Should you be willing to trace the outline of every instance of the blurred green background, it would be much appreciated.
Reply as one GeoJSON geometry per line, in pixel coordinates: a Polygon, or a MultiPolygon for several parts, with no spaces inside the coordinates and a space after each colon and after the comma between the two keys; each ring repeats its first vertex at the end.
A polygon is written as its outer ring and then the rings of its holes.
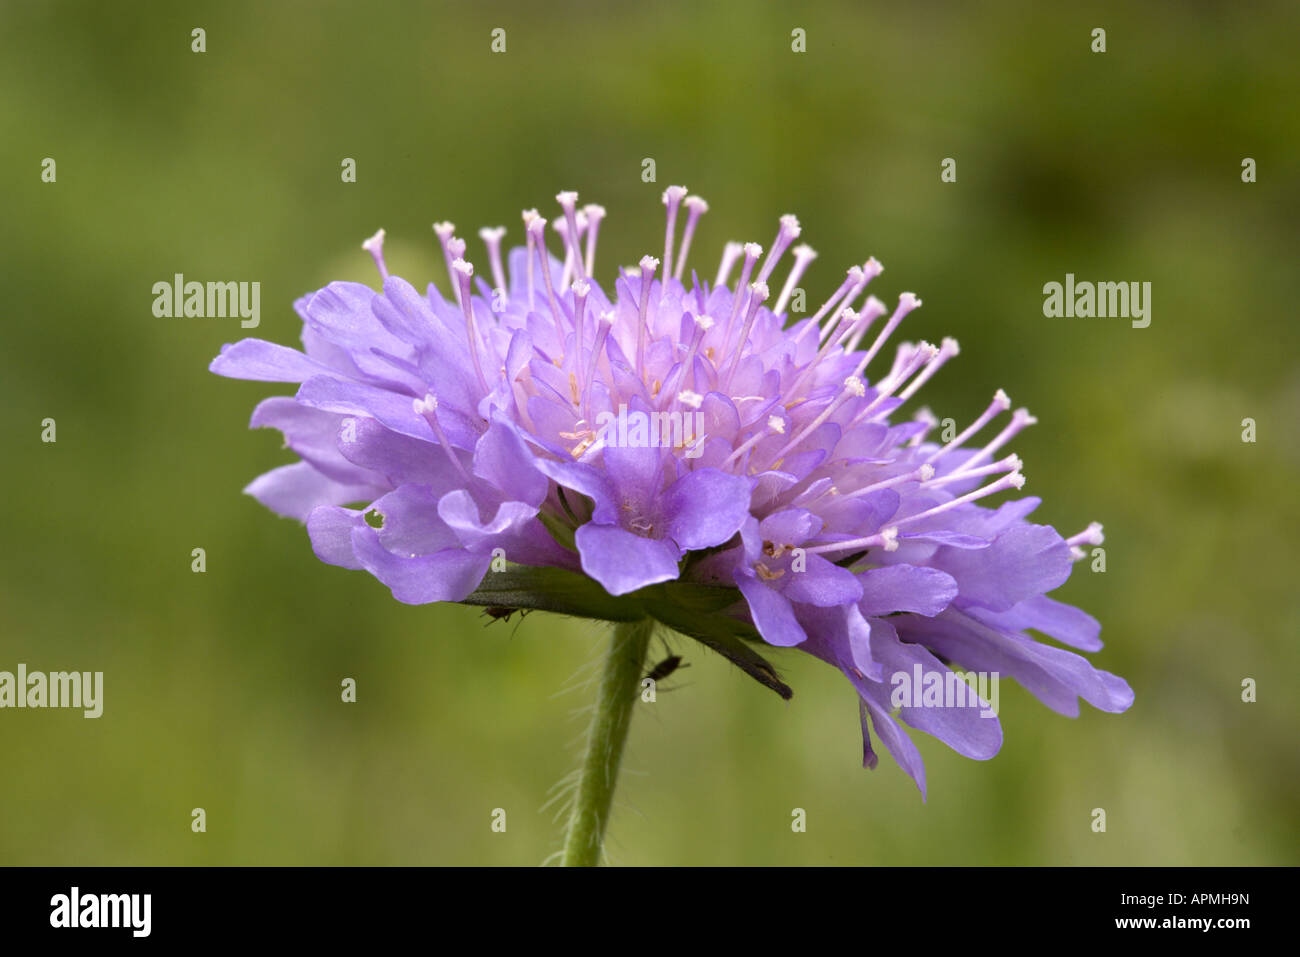
{"type": "Polygon", "coordinates": [[[963,353],[925,391],[935,413],[968,422],[999,385],[1042,422],[1016,441],[1043,519],[1070,535],[1095,519],[1106,523],[1107,572],[1081,565],[1058,595],[1100,617],[1107,646],[1093,661],[1131,681],[1137,701],[1128,714],[1061,718],[1009,683],[1002,688],[1003,752],[989,763],[971,762],[917,733],[931,782],[928,804],[890,759],[862,770],[855,693],[839,674],[795,651],[773,656],[797,692],[788,706],[701,647],[676,640],[691,666],[635,718],[608,851],[621,864],[1294,864],[1298,862],[1297,557],[1300,383],[1296,344],[1300,15],[1295,4],[1101,6],[1079,13],[1043,4],[959,5],[578,4],[0,3],[0,210],[3,216],[2,491],[10,506],[0,551],[0,670],[103,670],[104,717],[54,710],[0,712],[0,864],[536,864],[559,847],[560,828],[542,808],[551,786],[573,767],[590,692],[574,688],[604,646],[600,626],[539,616],[493,626],[469,607],[402,607],[371,577],[318,563],[303,530],[239,493],[256,474],[292,460],[274,431],[246,431],[248,413],[274,386],[218,379],[205,369],[221,344],[244,336],[236,319],[155,319],[151,284],[172,278],[261,281],[262,338],[297,344],[293,299],[334,279],[375,280],[360,241],[385,226],[391,268],[419,285],[445,277],[430,223],[450,218],[478,256],[477,226],[504,223],[517,243],[521,207],[551,211],[561,188],[607,206],[597,278],[662,246],[661,189],[681,182],[710,201],[691,259],[710,278],[726,239],[770,242],[779,214],[796,212],[820,257],[805,284],[813,304],[872,253],[888,268],[872,289],[888,301],[910,289],[926,300],[907,337],[959,337],[963,353]],[[1152,324],[1043,318],[1041,286],[1070,272],[1080,279],[1152,282],[1152,324]],[[491,28],[507,29],[507,53],[489,52],[491,28]],[[358,703],[340,703],[342,678],[357,679],[358,703]],[[957,159],[957,183],[940,183],[942,158],[957,159]],[[358,182],[340,182],[342,158],[357,159],[358,182]],[[808,811],[808,833],[791,833],[793,807],[808,811]],[[57,419],[57,444],[40,442],[43,418],[57,419]],[[193,807],[207,809],[207,833],[190,832],[193,807]],[[1242,158],[1258,161],[1258,183],[1241,182],[1242,158]],[[42,158],[56,158],[57,183],[40,182],[42,158]],[[207,573],[191,573],[192,548],[207,549],[207,573]],[[206,29],[207,53],[190,52],[192,28],[206,29]],[[1258,702],[1240,701],[1244,677],[1258,680],[1258,702]],[[656,159],[658,183],[641,182],[642,158],[656,159]],[[1089,52],[1096,26],[1107,29],[1107,53],[1089,52]],[[1258,443],[1240,441],[1244,417],[1257,420],[1258,443]],[[793,28],[807,30],[807,53],[791,52],[793,28]],[[507,809],[507,832],[490,830],[492,809],[507,809]],[[1107,810],[1107,833],[1090,829],[1096,807],[1107,810]]]}

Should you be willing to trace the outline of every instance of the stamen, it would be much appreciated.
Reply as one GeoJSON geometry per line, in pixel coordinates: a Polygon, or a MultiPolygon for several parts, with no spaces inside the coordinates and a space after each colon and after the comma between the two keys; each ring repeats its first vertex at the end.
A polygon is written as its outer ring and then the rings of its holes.
{"type": "Polygon", "coordinates": [[[780,217],[778,231],[765,261],[759,272],[758,281],[766,282],[782,256],[791,243],[800,235],[801,229],[796,217],[790,213],[780,217]]]}
{"type": "Polygon", "coordinates": [[[897,365],[885,379],[877,385],[877,395],[853,421],[851,427],[868,418],[875,418],[884,413],[876,411],[913,373],[936,355],[939,349],[931,344],[923,342],[916,347],[901,365],[897,365]]]}
{"type": "Polygon", "coordinates": [[[568,229],[567,239],[574,262],[573,265],[579,278],[585,278],[586,274],[582,260],[582,256],[579,246],[580,231],[575,209],[578,193],[573,191],[563,191],[557,195],[556,199],[563,209],[568,229]]]}
{"type": "Polygon", "coordinates": [[[735,262],[740,256],[743,250],[743,246],[740,242],[729,241],[725,245],[718,273],[715,279],[714,288],[719,288],[728,283],[730,272],[735,262]]]}
{"type": "MultiPolygon", "coordinates": [[[[748,310],[742,328],[739,341],[733,351],[733,357],[722,390],[729,393],[732,380],[740,363],[745,344],[748,340],[750,332],[760,306],[770,296],[766,283],[756,282],[750,286],[750,297],[748,310]]],[[[747,276],[753,261],[747,256],[744,274],[747,276]]],[[[726,335],[724,342],[730,345],[730,336],[726,335]]]]}
{"type": "Polygon", "coordinates": [[[916,469],[873,484],[856,489],[841,496],[844,500],[860,497],[880,490],[889,488],[912,481],[923,483],[929,480],[934,474],[934,466],[923,464],[916,469]]]}
{"type": "Polygon", "coordinates": [[[728,344],[731,342],[731,333],[733,329],[735,320],[741,309],[742,302],[745,298],[744,291],[748,286],[753,268],[757,260],[762,253],[762,247],[755,243],[747,243],[742,247],[745,256],[741,274],[736,287],[731,310],[724,332],[723,341],[728,344]]]}
{"type": "Polygon", "coordinates": [[[739,446],[723,461],[719,467],[725,469],[756,445],[761,440],[775,434],[785,434],[785,422],[780,418],[773,415],[768,417],[765,430],[760,430],[739,446]]]}
{"type": "Polygon", "coordinates": [[[828,321],[819,327],[819,337],[824,341],[829,341],[845,310],[849,308],[853,300],[869,280],[861,268],[854,265],[848,272],[853,282],[843,299],[836,307],[828,321]]]}
{"type": "Polygon", "coordinates": [[[673,274],[674,279],[681,280],[695,229],[700,218],[709,208],[707,202],[698,196],[689,196],[683,201],[688,211],[688,217],[684,232],[681,246],[673,274]]]}
{"type": "Polygon", "coordinates": [[[638,377],[644,378],[644,356],[649,298],[653,278],[660,261],[646,254],[639,262],[641,277],[637,338],[636,371],[638,377]]]}
{"type": "Polygon", "coordinates": [[[959,354],[960,350],[957,340],[947,337],[942,340],[938,353],[931,359],[920,373],[898,396],[905,402],[918,390],[951,358],[959,354]]]}
{"type": "Polygon", "coordinates": [[[694,386],[694,363],[700,346],[707,333],[714,325],[713,319],[706,315],[692,316],[696,326],[696,330],[692,337],[685,360],[681,367],[677,377],[678,382],[674,384],[674,390],[682,385],[694,386]]]}
{"type": "Polygon", "coordinates": [[[1084,531],[1067,539],[1066,543],[1072,547],[1086,544],[1095,546],[1103,544],[1104,540],[1103,527],[1100,523],[1092,522],[1084,531]]]}
{"type": "Polygon", "coordinates": [[[782,313],[793,291],[810,263],[817,257],[817,253],[809,246],[802,243],[793,250],[795,261],[773,311],[778,315],[782,313]]]}
{"type": "Polygon", "coordinates": [[[957,507],[1011,488],[1019,489],[1023,487],[1026,478],[1021,472],[1015,471],[983,487],[922,512],[907,516],[894,522],[894,526],[900,526],[918,521],[957,507]]]}
{"type": "MultiPolygon", "coordinates": [[[[588,225],[587,216],[579,209],[575,214],[577,237],[572,240],[571,248],[567,251],[563,273],[561,288],[568,289],[575,277],[586,278],[583,274],[582,252],[580,243],[588,225]]],[[[567,239],[568,225],[560,234],[567,239]]]]}
{"type": "Polygon", "coordinates": [[[888,322],[856,368],[854,374],[861,375],[894,330],[909,313],[922,304],[920,299],[910,292],[904,292],[900,296],[898,305],[888,322]]]}
{"type": "Polygon", "coordinates": [[[794,448],[816,429],[822,425],[845,402],[852,398],[862,398],[865,394],[865,387],[861,379],[855,376],[850,376],[844,380],[844,389],[826,407],[822,412],[806,425],[778,452],[773,457],[773,462],[778,463],[794,448]]]}
{"type": "Polygon", "coordinates": [[[556,220],[552,225],[553,230],[560,236],[564,255],[559,290],[562,294],[567,289],[574,275],[575,265],[575,255],[569,235],[570,231],[566,220],[556,220]]]}
{"type": "Polygon", "coordinates": [[[665,248],[663,262],[664,272],[661,289],[666,289],[667,282],[673,261],[672,257],[675,235],[675,226],[678,209],[683,199],[687,194],[687,189],[682,186],[670,186],[662,193],[662,202],[667,207],[665,241],[665,248]]]}
{"type": "Polygon", "coordinates": [[[535,305],[534,258],[534,236],[531,227],[533,220],[537,219],[539,215],[536,208],[522,211],[522,218],[524,226],[526,239],[526,270],[528,297],[528,310],[532,311],[535,305]]]}
{"type": "Polygon", "coordinates": [[[434,393],[427,393],[424,399],[413,399],[412,407],[416,414],[421,415],[428,423],[438,439],[450,462],[466,484],[470,484],[472,480],[447,439],[446,435],[437,418],[438,401],[434,393]]]}
{"type": "Polygon", "coordinates": [[[985,425],[1000,413],[1009,409],[1011,405],[1011,401],[1004,391],[999,389],[989,407],[965,430],[948,443],[930,455],[925,461],[932,462],[938,459],[953,449],[959,447],[968,439],[978,432],[985,425]]]}
{"type": "Polygon", "coordinates": [[[897,537],[898,531],[896,527],[891,526],[874,535],[852,540],[831,543],[805,548],[806,553],[815,554],[834,551],[859,551],[865,548],[880,547],[887,552],[897,551],[898,546],[897,537]]]}
{"type": "Polygon", "coordinates": [[[1026,408],[1020,408],[1013,413],[1011,422],[982,450],[974,456],[970,458],[954,471],[954,474],[960,474],[991,458],[993,454],[1027,426],[1036,424],[1038,420],[1031,415],[1026,408]]]}
{"type": "Polygon", "coordinates": [[[473,364],[480,385],[485,395],[490,392],[483,372],[479,355],[480,342],[472,305],[470,278],[474,272],[471,264],[459,258],[452,261],[452,275],[458,289],[458,296],[466,321],[466,333],[473,364]]]}
{"type": "Polygon", "coordinates": [[[840,286],[813,316],[809,322],[791,339],[796,345],[810,329],[817,328],[820,334],[820,321],[832,307],[839,302],[853,285],[860,280],[862,273],[861,267],[855,266],[849,269],[845,280],[840,286]]]}
{"type": "MultiPolygon", "coordinates": [[[[872,256],[860,269],[861,277],[849,290],[839,308],[847,309],[860,292],[875,278],[883,271],[883,266],[872,256]]],[[[828,338],[834,327],[838,313],[833,315],[831,322],[822,330],[822,334],[828,338]]],[[[853,268],[848,271],[852,276],[853,268]]]]}
{"type": "Polygon", "coordinates": [[[479,230],[479,234],[486,246],[489,255],[490,265],[496,289],[503,291],[507,289],[500,251],[501,242],[506,232],[506,228],[502,225],[497,227],[485,227],[479,230]]]}
{"type": "Polygon", "coordinates": [[[381,278],[381,282],[387,280],[389,273],[383,255],[383,246],[385,231],[381,228],[371,237],[361,244],[363,249],[370,253],[375,262],[381,278]]]}
{"type": "Polygon", "coordinates": [[[585,419],[590,419],[590,394],[595,372],[601,357],[604,353],[606,343],[616,315],[612,310],[602,312],[598,319],[594,346],[591,355],[591,363],[586,372],[586,377],[583,385],[582,400],[583,414],[585,419]]]}
{"type": "Polygon", "coordinates": [[[1011,471],[1017,471],[1024,467],[1020,457],[1014,454],[998,462],[962,473],[945,475],[925,483],[926,487],[938,487],[947,483],[1011,471]]]}
{"type": "Polygon", "coordinates": [[[449,243],[453,237],[455,230],[454,224],[446,221],[433,224],[433,229],[438,238],[442,249],[450,283],[459,306],[460,302],[460,293],[457,281],[452,270],[452,263],[455,258],[449,247],[449,243]]]}
{"type": "Polygon", "coordinates": [[[557,300],[549,266],[549,259],[545,244],[544,231],[547,219],[536,215],[528,225],[528,230],[533,240],[533,244],[537,252],[541,266],[546,290],[548,304],[556,326],[560,349],[564,349],[565,334],[563,315],[557,300]]]}
{"type": "Polygon", "coordinates": [[[594,204],[589,204],[582,208],[588,219],[588,226],[586,240],[586,257],[584,267],[586,276],[591,277],[594,273],[594,263],[598,226],[606,214],[604,207],[594,204]]]}
{"type": "Polygon", "coordinates": [[[939,424],[939,420],[931,411],[928,407],[923,407],[914,415],[914,421],[918,421],[924,424],[925,428],[910,439],[907,444],[908,447],[915,447],[919,446],[929,432],[939,424]]]}
{"type": "Polygon", "coordinates": [[[583,370],[585,311],[587,297],[590,291],[590,284],[586,278],[579,278],[573,283],[574,305],[575,351],[575,369],[577,380],[583,380],[583,370]]]}
{"type": "Polygon", "coordinates": [[[865,302],[858,325],[852,336],[845,346],[844,351],[848,354],[858,351],[858,346],[876,319],[884,315],[888,310],[882,301],[870,294],[865,302]]]}
{"type": "MultiPolygon", "coordinates": [[[[836,344],[836,339],[829,337],[809,363],[805,365],[792,382],[786,393],[794,397],[800,394],[800,390],[804,383],[814,375],[820,364],[836,344]]],[[[849,325],[847,329],[851,330],[853,324],[860,321],[861,317],[850,309],[841,313],[838,309],[832,324],[838,323],[842,316],[849,317],[849,325]]]]}

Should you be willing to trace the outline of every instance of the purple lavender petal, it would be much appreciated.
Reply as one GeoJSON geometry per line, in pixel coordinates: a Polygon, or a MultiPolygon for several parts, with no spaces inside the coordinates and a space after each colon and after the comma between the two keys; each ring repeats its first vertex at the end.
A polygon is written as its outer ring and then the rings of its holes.
{"type": "Polygon", "coordinates": [[[577,530],[575,538],[584,572],[602,584],[611,595],[622,595],[656,583],[678,578],[678,550],[673,544],[658,539],[644,538],[617,526],[588,523],[577,530]]]}
{"type": "Polygon", "coordinates": [[[947,573],[934,568],[900,564],[877,567],[861,574],[862,598],[858,605],[865,616],[886,615],[897,612],[911,612],[932,617],[947,608],[958,594],[957,582],[947,573]]]}

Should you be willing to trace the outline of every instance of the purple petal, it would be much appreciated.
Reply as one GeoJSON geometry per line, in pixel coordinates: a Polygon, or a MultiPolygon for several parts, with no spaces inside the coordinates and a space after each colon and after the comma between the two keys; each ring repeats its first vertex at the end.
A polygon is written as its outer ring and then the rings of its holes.
{"type": "Polygon", "coordinates": [[[322,562],[354,570],[363,568],[353,552],[351,536],[353,529],[364,522],[363,511],[331,506],[320,506],[312,510],[306,523],[314,553],[322,562]]]}
{"type": "Polygon", "coordinates": [[[779,544],[795,546],[801,544],[823,527],[822,519],[806,509],[793,508],[778,511],[768,515],[759,523],[759,533],[764,540],[779,544]]]}
{"type": "Polygon", "coordinates": [[[1102,648],[1103,644],[1099,637],[1100,624],[1094,617],[1075,607],[1044,596],[1037,596],[1021,602],[1009,611],[997,613],[975,606],[966,609],[968,614],[1002,631],[1017,631],[1033,629],[1080,650],[1094,652],[1102,648]]]}
{"type": "Polygon", "coordinates": [[[753,577],[739,574],[736,583],[746,600],[755,626],[765,641],[775,646],[788,647],[803,643],[807,638],[807,634],[797,620],[790,602],[780,593],[753,577]]]}
{"type": "Polygon", "coordinates": [[[395,486],[403,484],[421,484],[449,490],[462,481],[451,465],[442,449],[433,442],[415,438],[390,430],[377,421],[368,417],[357,416],[344,420],[338,435],[338,448],[348,460],[363,468],[382,473],[395,486]]]}
{"type": "Polygon", "coordinates": [[[954,671],[946,666],[921,645],[901,642],[894,628],[885,621],[878,619],[872,623],[872,653],[882,664],[891,693],[890,702],[908,724],[937,738],[962,755],[979,760],[985,760],[995,755],[1002,745],[1002,732],[997,716],[954,671]],[[927,684],[935,684],[942,693],[940,705],[915,705],[927,684]],[[921,683],[920,688],[915,685],[919,675],[921,683]],[[911,689],[912,694],[898,694],[911,689]]]}
{"type": "Polygon", "coordinates": [[[389,587],[396,600],[409,604],[423,604],[438,601],[460,601],[473,591],[486,573],[491,561],[490,553],[477,554],[464,549],[452,548],[428,555],[411,558],[395,555],[382,545],[375,530],[363,523],[352,531],[353,547],[357,559],[364,568],[389,587]]]}
{"type": "Polygon", "coordinates": [[[386,550],[405,557],[412,557],[431,554],[450,548],[460,548],[462,544],[455,533],[439,515],[438,500],[433,489],[419,485],[404,485],[372,503],[372,509],[384,519],[378,531],[378,540],[386,550]]]}
{"type": "Polygon", "coordinates": [[[863,593],[859,606],[865,616],[879,616],[899,612],[912,612],[931,617],[944,610],[958,594],[957,582],[949,575],[937,569],[927,567],[900,564],[876,567],[860,575],[863,593]]]}
{"type": "Polygon", "coordinates": [[[654,583],[677,579],[679,550],[669,542],[641,537],[614,525],[600,525],[589,522],[578,529],[575,538],[584,571],[599,582],[612,596],[622,595],[654,583]]]}
{"type": "Polygon", "coordinates": [[[337,438],[343,416],[304,406],[291,397],[273,397],[262,401],[255,409],[250,421],[250,428],[274,428],[282,432],[287,446],[325,475],[343,484],[379,484],[380,476],[359,467],[345,457],[339,449],[337,438]]]}
{"type": "Polygon", "coordinates": [[[701,549],[723,544],[734,536],[748,515],[750,484],[746,479],[711,469],[701,469],[686,474],[667,489],[662,498],[662,510],[666,523],[666,533],[683,550],[701,549]]]}
{"type": "Polygon", "coordinates": [[[501,503],[487,522],[482,520],[479,506],[467,490],[461,489],[450,492],[438,501],[437,513],[456,534],[466,547],[492,549],[505,536],[512,533],[537,514],[537,507],[526,503],[510,501],[501,503]]]}
{"type": "Polygon", "coordinates": [[[989,548],[981,550],[940,549],[931,561],[933,565],[949,573],[957,582],[963,598],[994,611],[1006,611],[1025,599],[1053,590],[1068,578],[1072,567],[1070,549],[1058,533],[1049,526],[1023,525],[1010,528],[1000,534],[989,548]]]}
{"type": "Polygon", "coordinates": [[[308,357],[299,351],[259,339],[249,338],[233,344],[223,345],[219,354],[209,365],[210,372],[227,377],[259,381],[282,382],[302,382],[319,374],[337,374],[330,368],[308,357]]]}
{"type": "Polygon", "coordinates": [[[547,478],[535,468],[536,455],[528,449],[516,431],[510,428],[501,419],[493,422],[478,442],[474,454],[474,474],[489,482],[509,499],[537,506],[545,499],[549,486],[547,478]]]}
{"type": "Polygon", "coordinates": [[[260,476],[247,486],[244,491],[278,514],[305,522],[312,510],[321,505],[340,505],[358,502],[369,502],[382,493],[382,489],[365,485],[344,485],[329,479],[305,461],[277,468],[260,476]]]}
{"type": "Polygon", "coordinates": [[[783,582],[783,593],[788,600],[825,607],[855,603],[862,595],[862,585],[854,574],[846,568],[840,567],[816,554],[807,554],[803,557],[807,567],[802,571],[790,570],[783,582]]]}

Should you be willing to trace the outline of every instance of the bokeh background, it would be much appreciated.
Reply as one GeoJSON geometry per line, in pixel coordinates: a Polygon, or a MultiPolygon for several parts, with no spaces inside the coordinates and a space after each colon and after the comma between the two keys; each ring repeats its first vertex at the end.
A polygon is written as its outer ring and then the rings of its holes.
{"type": "Polygon", "coordinates": [[[795,651],[774,656],[797,693],[788,705],[701,647],[675,641],[690,666],[636,714],[608,851],[625,864],[1295,864],[1300,856],[1297,554],[1300,386],[1296,343],[1300,16],[1296,4],[1128,4],[1077,11],[1046,4],[615,4],[6,3],[0,4],[0,428],[5,516],[0,562],[0,670],[103,670],[106,713],[93,722],[69,711],[0,711],[0,864],[536,864],[560,846],[547,792],[574,764],[601,628],[539,615],[494,626],[470,607],[401,607],[373,578],[318,563],[302,530],[239,493],[256,474],[292,460],[276,432],[245,429],[255,402],[278,387],[219,379],[205,370],[220,345],[245,335],[234,319],[155,319],[151,284],[171,277],[262,282],[260,337],[297,343],[293,298],[335,279],[375,280],[359,241],[385,226],[390,267],[418,284],[445,279],[430,223],[449,218],[472,240],[478,226],[505,223],[519,240],[519,212],[569,187],[607,207],[597,277],[662,245],[661,189],[682,182],[710,201],[692,256],[708,276],[726,239],[770,241],[779,214],[795,211],[819,257],[805,285],[814,304],[871,253],[888,267],[873,289],[889,302],[905,289],[924,297],[908,337],[958,336],[963,352],[925,391],[935,413],[969,422],[999,385],[1041,419],[1016,442],[1044,519],[1070,535],[1094,519],[1106,523],[1107,572],[1081,565],[1058,595],[1100,617],[1107,646],[1094,660],[1131,681],[1137,698],[1129,714],[1058,717],[1011,683],[1002,686],[1003,752],[989,763],[971,762],[917,733],[931,781],[928,803],[890,759],[863,771],[854,692],[838,673],[795,651]],[[1070,271],[1080,279],[1151,281],[1153,321],[1044,319],[1042,285],[1070,271]],[[507,53],[489,52],[491,28],[507,29],[507,53]],[[342,678],[357,679],[358,703],[340,702],[342,678]],[[957,159],[957,183],[940,183],[942,158],[957,159]],[[808,811],[808,833],[791,833],[793,807],[808,811]],[[1090,52],[1092,28],[1107,29],[1107,53],[1090,52]],[[42,158],[57,159],[57,183],[40,182],[42,158]],[[341,183],[342,158],[357,159],[358,182],[341,183]],[[1258,183],[1241,182],[1242,158],[1258,161],[1258,183]],[[206,548],[207,573],[191,573],[192,548],[206,548]],[[193,807],[207,810],[207,833],[190,832],[193,807]],[[57,419],[57,443],[40,442],[43,418],[57,419]],[[206,29],[207,53],[190,52],[192,28],[206,29]],[[641,182],[642,158],[656,159],[658,183],[641,182]],[[507,809],[507,833],[491,832],[492,809],[507,809]],[[793,28],[807,30],[807,53],[791,52],[793,28]],[[1257,420],[1258,442],[1242,443],[1243,418],[1257,420]],[[1245,677],[1258,681],[1258,702],[1240,700],[1245,677]],[[1090,829],[1097,807],[1107,810],[1107,833],[1090,829]]]}

